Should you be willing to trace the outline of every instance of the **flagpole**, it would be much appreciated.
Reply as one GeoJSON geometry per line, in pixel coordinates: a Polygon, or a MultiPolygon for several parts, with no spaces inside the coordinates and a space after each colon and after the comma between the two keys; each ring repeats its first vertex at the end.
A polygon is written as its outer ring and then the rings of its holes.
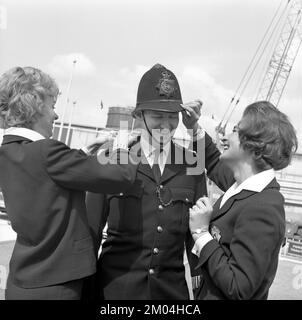
{"type": "Polygon", "coordinates": [[[73,101],[73,104],[69,120],[67,132],[65,143],[67,145],[68,145],[69,135],[70,137],[71,128],[72,120],[75,108],[75,106],[77,102],[75,101],[73,101]]]}
{"type": "MultiPolygon", "coordinates": [[[[100,105],[100,109],[103,110],[103,102],[101,99],[100,105]]],[[[98,134],[98,126],[96,126],[96,137],[98,134]]]]}
{"type": "Polygon", "coordinates": [[[72,71],[71,72],[71,76],[68,85],[66,93],[66,104],[65,102],[62,116],[60,126],[58,137],[59,142],[61,140],[63,128],[64,122],[67,106],[69,102],[69,95],[72,83],[73,77],[73,73],[75,68],[76,60],[74,60],[73,63],[72,71]]]}

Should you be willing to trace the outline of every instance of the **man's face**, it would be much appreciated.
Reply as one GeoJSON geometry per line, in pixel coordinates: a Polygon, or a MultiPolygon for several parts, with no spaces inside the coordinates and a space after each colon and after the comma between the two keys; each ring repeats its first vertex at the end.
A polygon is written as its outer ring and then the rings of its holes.
{"type": "Polygon", "coordinates": [[[164,145],[170,142],[174,134],[179,122],[179,112],[170,112],[154,111],[148,110],[144,111],[143,115],[145,119],[146,125],[144,124],[144,130],[150,129],[149,130],[152,134],[152,138],[158,143],[164,145]]]}

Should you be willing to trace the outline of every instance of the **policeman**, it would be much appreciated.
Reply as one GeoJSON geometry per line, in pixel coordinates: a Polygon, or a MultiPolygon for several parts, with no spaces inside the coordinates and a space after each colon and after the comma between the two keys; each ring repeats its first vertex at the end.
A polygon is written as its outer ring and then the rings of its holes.
{"type": "MultiPolygon", "coordinates": [[[[187,286],[183,258],[185,241],[190,251],[191,243],[189,229],[189,209],[195,202],[200,197],[206,194],[206,178],[204,170],[195,171],[191,175],[187,169],[193,166],[187,159],[192,159],[192,151],[176,145],[172,139],[179,121],[179,113],[183,112],[183,122],[195,141],[201,140],[202,131],[197,122],[200,115],[201,101],[196,101],[183,105],[179,85],[175,75],[160,64],[157,64],[143,75],[138,87],[136,108],[132,114],[141,122],[142,132],[140,141],[141,159],[134,185],[124,193],[107,195],[102,207],[102,214],[108,225],[107,238],[103,244],[101,254],[98,263],[98,270],[99,298],[112,300],[129,299],[188,299],[189,295],[187,286]]],[[[205,157],[205,165],[208,176],[224,191],[233,181],[230,171],[222,167],[219,162],[220,154],[209,136],[205,134],[205,148],[198,150],[195,159],[205,157]]],[[[89,210],[95,210],[95,206],[91,205],[88,195],[87,205],[89,210]]]]}

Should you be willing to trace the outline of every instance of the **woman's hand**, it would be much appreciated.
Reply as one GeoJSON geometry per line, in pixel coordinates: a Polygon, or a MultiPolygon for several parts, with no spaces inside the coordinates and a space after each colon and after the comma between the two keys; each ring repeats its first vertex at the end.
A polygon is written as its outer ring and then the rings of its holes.
{"type": "Polygon", "coordinates": [[[90,143],[82,149],[87,155],[95,155],[101,147],[107,149],[111,142],[111,145],[114,139],[113,135],[108,132],[105,133],[102,133],[98,135],[99,136],[90,141],[90,143]]]}
{"type": "Polygon", "coordinates": [[[207,232],[208,230],[213,208],[210,201],[208,197],[201,197],[196,203],[189,211],[190,216],[189,217],[189,224],[190,230],[192,235],[196,234],[200,234],[203,232],[207,232]]]}

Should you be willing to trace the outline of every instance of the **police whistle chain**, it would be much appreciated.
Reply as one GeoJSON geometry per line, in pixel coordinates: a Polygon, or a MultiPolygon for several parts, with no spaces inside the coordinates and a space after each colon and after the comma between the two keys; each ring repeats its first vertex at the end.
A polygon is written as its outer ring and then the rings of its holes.
{"type": "Polygon", "coordinates": [[[170,190],[168,188],[166,189],[170,191],[171,197],[169,201],[165,203],[162,198],[161,195],[161,191],[163,188],[162,184],[161,186],[160,184],[158,187],[157,185],[156,192],[157,196],[161,205],[165,207],[166,207],[172,204],[173,200],[174,201],[170,190]]]}

